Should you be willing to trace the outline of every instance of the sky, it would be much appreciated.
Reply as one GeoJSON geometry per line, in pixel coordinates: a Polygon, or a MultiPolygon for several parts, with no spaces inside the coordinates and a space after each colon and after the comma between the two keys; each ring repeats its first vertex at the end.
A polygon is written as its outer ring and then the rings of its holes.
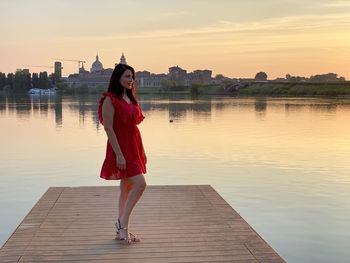
{"type": "MultiPolygon", "coordinates": [[[[85,69],[90,69],[97,53],[104,68],[113,68],[123,51],[128,64],[134,67],[136,71],[146,70],[155,73],[167,73],[170,66],[178,66],[190,72],[199,69],[208,69],[213,71],[213,76],[220,74],[233,78],[254,77],[257,72],[264,71],[272,79],[286,75],[310,77],[312,75],[333,72],[350,80],[350,0],[201,0],[101,0],[97,1],[87,0],[0,0],[1,13],[0,20],[0,71],[6,73],[13,72],[19,68],[29,68],[31,72],[47,71],[51,73],[54,69],[48,68],[30,67],[21,65],[53,66],[54,58],[86,60],[85,69]]],[[[78,72],[78,63],[74,62],[62,61],[64,76],[78,72]]]]}

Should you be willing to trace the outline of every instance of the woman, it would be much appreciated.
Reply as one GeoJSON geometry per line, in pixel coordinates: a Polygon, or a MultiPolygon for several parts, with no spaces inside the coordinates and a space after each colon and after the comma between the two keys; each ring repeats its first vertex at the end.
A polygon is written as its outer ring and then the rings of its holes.
{"type": "Polygon", "coordinates": [[[143,146],[140,133],[137,126],[144,118],[140,107],[136,99],[134,82],[135,78],[135,72],[133,68],[127,65],[122,64],[118,64],[115,68],[112,74],[107,92],[103,94],[100,100],[98,112],[100,121],[103,125],[108,138],[106,156],[101,171],[100,177],[109,180],[120,180],[119,215],[116,225],[117,231],[117,238],[128,244],[141,241],[138,237],[132,233],[128,232],[130,215],[134,207],[142,195],[146,187],[146,182],[144,176],[146,172],[146,166],[147,158],[143,146]]]}

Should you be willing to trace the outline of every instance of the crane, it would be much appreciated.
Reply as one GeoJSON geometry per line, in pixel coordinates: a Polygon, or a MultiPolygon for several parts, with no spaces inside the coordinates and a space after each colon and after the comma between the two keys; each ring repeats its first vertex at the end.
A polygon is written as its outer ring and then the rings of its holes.
{"type": "Polygon", "coordinates": [[[69,61],[74,62],[78,62],[78,73],[80,68],[80,62],[81,64],[83,69],[84,65],[84,63],[85,63],[87,62],[83,60],[67,59],[57,58],[51,58],[54,60],[69,61]]]}
{"type": "MultiPolygon", "coordinates": [[[[50,66],[40,65],[26,65],[22,64],[21,66],[28,67],[32,67],[47,68],[52,68],[50,69],[54,68],[54,66],[50,66]]],[[[64,67],[59,68],[62,70],[63,68],[64,67]]]]}
{"type": "Polygon", "coordinates": [[[24,65],[22,64],[21,66],[29,67],[33,67],[48,68],[55,68],[53,66],[49,66],[39,65],[24,65]]]}

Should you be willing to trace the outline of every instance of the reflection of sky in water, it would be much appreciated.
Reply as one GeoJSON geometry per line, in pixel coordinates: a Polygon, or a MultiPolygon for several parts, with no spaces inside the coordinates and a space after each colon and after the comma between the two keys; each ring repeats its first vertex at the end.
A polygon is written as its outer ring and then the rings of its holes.
{"type": "MultiPolygon", "coordinates": [[[[259,98],[224,98],[206,99],[170,98],[149,99],[140,97],[140,103],[146,117],[140,127],[149,161],[147,179],[149,184],[210,184],[283,256],[290,262],[345,262],[350,255],[348,249],[350,242],[350,170],[349,166],[350,146],[350,101],[303,98],[299,99],[259,98]]],[[[25,215],[49,186],[112,185],[117,183],[100,180],[98,176],[105,151],[106,135],[97,118],[97,96],[73,97],[57,97],[9,98],[0,98],[1,146],[0,208],[2,212],[0,222],[0,239],[3,243],[25,215]]]]}

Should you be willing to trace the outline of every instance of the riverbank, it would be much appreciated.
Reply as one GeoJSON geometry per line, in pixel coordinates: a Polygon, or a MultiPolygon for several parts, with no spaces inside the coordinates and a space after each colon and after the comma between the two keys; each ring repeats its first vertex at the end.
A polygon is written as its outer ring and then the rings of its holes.
{"type": "Polygon", "coordinates": [[[350,82],[338,83],[308,83],[268,82],[247,82],[245,83],[228,83],[221,85],[197,85],[189,87],[178,87],[177,89],[169,88],[166,89],[162,88],[146,88],[137,90],[137,94],[184,94],[200,96],[200,95],[245,96],[260,96],[283,97],[308,97],[312,96],[317,97],[350,97],[350,82]]]}
{"type": "MultiPolygon", "coordinates": [[[[325,82],[321,83],[309,82],[283,82],[265,81],[255,82],[228,82],[220,84],[202,85],[198,84],[190,86],[155,87],[150,87],[136,88],[136,94],[139,95],[155,96],[164,95],[183,95],[195,97],[202,96],[211,96],[215,95],[224,96],[250,96],[289,97],[333,97],[350,98],[350,82],[325,82]]],[[[103,86],[97,86],[89,87],[88,85],[84,85],[73,87],[69,86],[64,83],[61,83],[56,90],[58,94],[67,95],[101,94],[107,90],[107,88],[103,86]]],[[[10,92],[0,91],[0,95],[5,95],[10,92]]]]}
{"type": "Polygon", "coordinates": [[[286,97],[290,96],[294,97],[313,96],[338,97],[350,97],[350,82],[332,83],[313,83],[309,82],[301,83],[265,82],[255,82],[247,84],[248,86],[244,88],[239,90],[239,95],[252,96],[277,96],[286,97]]]}

